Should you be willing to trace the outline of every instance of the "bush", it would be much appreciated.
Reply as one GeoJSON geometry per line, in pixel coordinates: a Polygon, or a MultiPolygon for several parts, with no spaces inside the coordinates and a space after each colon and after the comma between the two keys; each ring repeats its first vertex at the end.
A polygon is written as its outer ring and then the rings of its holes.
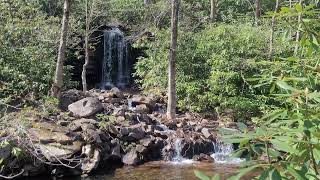
{"type": "MultiPolygon", "coordinates": [[[[269,30],[265,26],[253,27],[249,24],[221,24],[217,27],[212,25],[201,31],[196,33],[188,32],[179,32],[179,36],[177,62],[177,91],[179,108],[197,111],[211,111],[218,107],[223,110],[226,109],[233,109],[235,117],[239,119],[257,115],[263,107],[263,103],[261,93],[256,90],[252,89],[246,79],[270,67],[270,66],[259,63],[267,58],[269,35],[269,30]]],[[[136,64],[136,71],[135,75],[140,79],[138,81],[141,85],[142,89],[148,92],[166,93],[167,83],[167,72],[169,41],[169,32],[164,30],[160,31],[155,31],[155,38],[151,40],[143,39],[136,43],[136,46],[146,48],[147,57],[142,57],[140,61],[136,64]]],[[[289,45],[277,40],[275,47],[282,48],[279,52],[287,52],[289,45]]]]}

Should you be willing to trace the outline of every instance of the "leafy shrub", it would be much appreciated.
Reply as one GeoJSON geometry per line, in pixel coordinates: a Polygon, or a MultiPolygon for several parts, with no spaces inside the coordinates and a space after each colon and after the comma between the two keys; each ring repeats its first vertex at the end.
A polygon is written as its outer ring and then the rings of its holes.
{"type": "MultiPolygon", "coordinates": [[[[253,27],[249,24],[220,24],[217,27],[212,25],[197,33],[189,32],[179,32],[177,63],[177,86],[178,104],[181,109],[187,109],[195,111],[209,111],[214,110],[217,106],[221,109],[233,109],[235,117],[242,119],[256,115],[264,108],[261,93],[251,88],[250,84],[245,79],[261,72],[261,67],[263,71],[271,66],[260,64],[258,63],[267,58],[268,42],[268,32],[266,26],[253,27]]],[[[165,93],[167,85],[167,72],[169,41],[169,32],[164,30],[158,31],[155,30],[155,39],[143,39],[135,44],[136,46],[146,48],[146,52],[147,56],[142,58],[136,65],[136,71],[135,75],[139,78],[138,81],[141,85],[142,89],[148,92],[165,93]]],[[[280,52],[287,52],[289,45],[277,39],[276,44],[276,48],[282,48],[280,52]]],[[[268,106],[268,101],[264,101],[268,106]]]]}

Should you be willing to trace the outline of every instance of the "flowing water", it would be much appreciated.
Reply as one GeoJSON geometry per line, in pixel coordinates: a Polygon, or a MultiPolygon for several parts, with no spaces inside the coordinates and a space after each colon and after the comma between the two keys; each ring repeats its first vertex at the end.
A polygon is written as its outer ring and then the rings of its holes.
{"type": "Polygon", "coordinates": [[[224,143],[217,139],[216,142],[213,143],[214,147],[214,153],[210,156],[213,157],[215,161],[215,163],[222,164],[239,164],[244,161],[244,159],[232,157],[232,153],[234,150],[233,146],[232,144],[228,144],[224,143]]]}
{"type": "Polygon", "coordinates": [[[103,89],[109,89],[115,86],[122,88],[126,87],[129,83],[130,79],[130,70],[129,53],[129,49],[130,45],[126,40],[123,33],[117,28],[113,28],[112,30],[106,31],[104,33],[104,55],[102,65],[102,74],[100,88],[103,89]]]}

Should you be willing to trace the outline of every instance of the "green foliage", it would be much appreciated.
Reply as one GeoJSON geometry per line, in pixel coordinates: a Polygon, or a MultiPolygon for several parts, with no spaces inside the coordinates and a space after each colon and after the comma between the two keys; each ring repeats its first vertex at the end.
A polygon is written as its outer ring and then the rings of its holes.
{"type": "Polygon", "coordinates": [[[0,8],[0,16],[2,17],[0,20],[1,27],[0,32],[0,49],[1,53],[0,58],[0,99],[5,98],[8,102],[14,100],[26,97],[33,98],[39,97],[48,91],[52,77],[54,68],[55,49],[58,29],[58,18],[48,17],[40,11],[33,4],[22,1],[12,1],[10,4],[3,2],[0,8]]]}
{"type": "MultiPolygon", "coordinates": [[[[200,111],[212,110],[219,106],[222,109],[233,109],[235,117],[245,119],[259,113],[262,103],[263,97],[252,89],[246,79],[260,72],[262,67],[267,67],[259,63],[266,58],[266,52],[268,48],[268,32],[266,26],[257,27],[253,27],[249,24],[220,24],[217,26],[212,25],[197,33],[189,32],[179,32],[179,36],[177,62],[177,94],[179,98],[179,108],[200,111]]],[[[136,65],[136,75],[139,79],[138,81],[143,89],[148,92],[159,93],[165,93],[167,84],[167,57],[169,46],[169,32],[164,31],[156,31],[154,39],[143,39],[136,43],[136,46],[146,48],[147,57],[141,59],[136,65]]],[[[277,48],[281,48],[280,52],[287,52],[290,46],[288,43],[276,40],[277,48]]]]}
{"type": "MultiPolygon", "coordinates": [[[[235,134],[230,132],[230,130],[222,129],[221,132],[224,136],[226,142],[235,143],[239,143],[240,147],[235,154],[246,156],[247,160],[257,160],[254,165],[240,170],[238,175],[232,178],[238,179],[250,172],[258,170],[262,172],[258,179],[319,179],[320,159],[320,148],[319,143],[320,135],[320,113],[319,72],[319,34],[315,33],[319,27],[319,22],[312,21],[313,25],[309,25],[309,21],[302,21],[305,23],[302,30],[303,36],[300,42],[300,52],[298,57],[279,58],[270,63],[271,67],[279,67],[264,72],[258,77],[252,78],[250,81],[257,83],[252,87],[262,90],[261,92],[275,101],[279,103],[270,111],[255,120],[257,127],[255,130],[250,130],[242,125],[241,132],[235,134]]],[[[279,15],[285,17],[295,15],[299,12],[309,15],[315,12],[312,8],[295,6],[294,9],[283,8],[279,15]]]]}
{"type": "Polygon", "coordinates": [[[44,97],[41,103],[41,107],[44,114],[47,115],[47,116],[56,114],[60,112],[59,106],[59,102],[58,99],[57,99],[53,97],[44,97]]]}

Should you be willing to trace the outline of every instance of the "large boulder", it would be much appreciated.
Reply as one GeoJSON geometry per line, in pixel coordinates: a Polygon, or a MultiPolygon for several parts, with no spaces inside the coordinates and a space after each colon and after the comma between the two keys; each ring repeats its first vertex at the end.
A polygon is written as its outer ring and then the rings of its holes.
{"type": "Polygon", "coordinates": [[[102,110],[103,110],[103,108],[102,103],[96,98],[92,97],[88,97],[81,100],[71,104],[68,106],[68,110],[72,113],[73,116],[80,117],[88,117],[102,110]]]}
{"type": "Polygon", "coordinates": [[[70,157],[78,152],[80,152],[82,148],[82,143],[78,141],[74,141],[72,145],[63,145],[58,143],[40,144],[36,144],[36,145],[47,160],[51,162],[57,162],[61,160],[61,159],[65,159],[70,158],[70,157]]]}
{"type": "Polygon", "coordinates": [[[69,105],[86,97],[85,93],[83,91],[75,90],[77,89],[72,89],[61,93],[60,102],[60,108],[64,110],[67,110],[69,105]]]}

